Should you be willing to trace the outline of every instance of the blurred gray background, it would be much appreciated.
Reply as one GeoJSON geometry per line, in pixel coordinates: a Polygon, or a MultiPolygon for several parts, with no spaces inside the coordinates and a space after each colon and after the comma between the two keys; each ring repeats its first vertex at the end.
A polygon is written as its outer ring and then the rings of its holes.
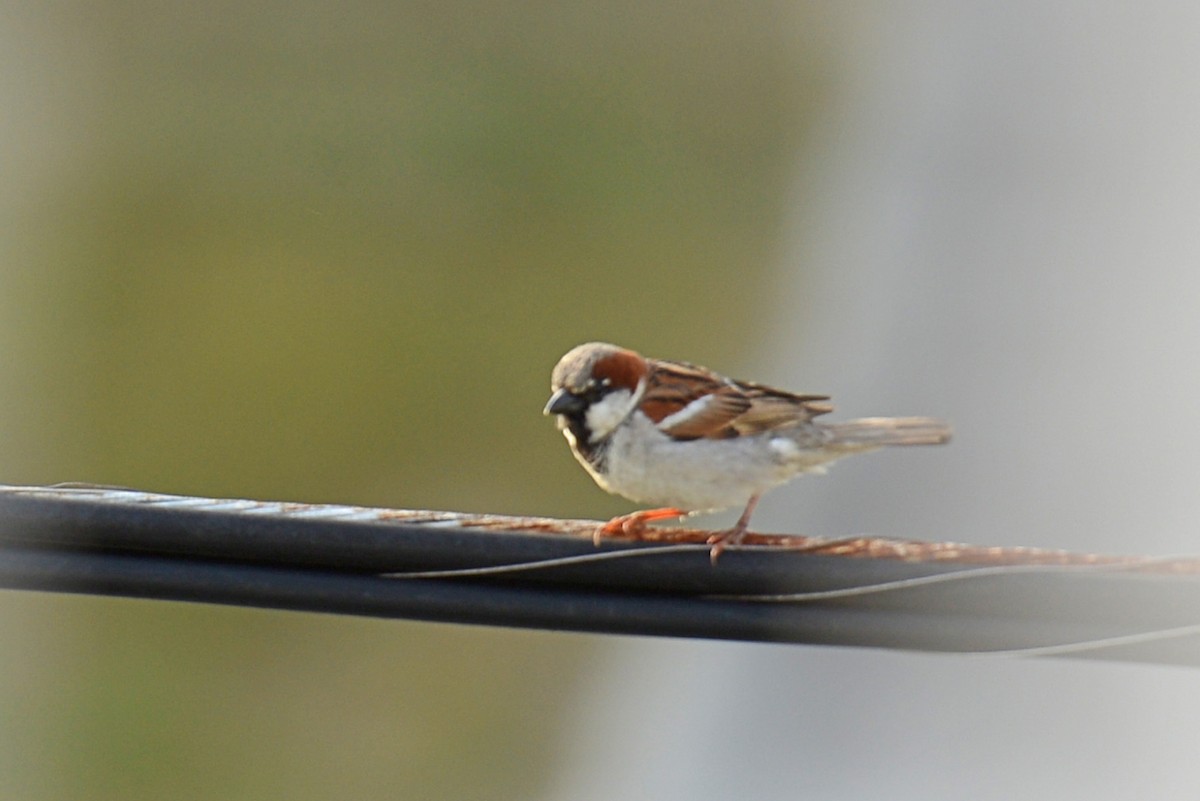
{"type": "MultiPolygon", "coordinates": [[[[597,337],[799,390],[833,393],[840,415],[941,414],[956,423],[950,448],[876,454],[767,496],[757,528],[833,536],[860,533],[1143,553],[1195,552],[1197,347],[1200,234],[1200,12],[1180,3],[1107,10],[1090,4],[667,4],[257,4],[202,3],[186,6],[64,4],[0,9],[0,480],[11,484],[79,480],[197,494],[603,518],[631,507],[596,490],[540,411],[553,361],[574,343],[597,337]]],[[[1195,798],[1200,699],[1193,672],[1163,668],[567,635],[7,592],[0,601],[0,794],[15,799],[240,798],[1195,798]]]]}
{"type": "MultiPolygon", "coordinates": [[[[798,171],[767,340],[751,360],[756,375],[834,391],[843,413],[936,413],[954,420],[957,440],[944,450],[886,452],[836,465],[824,481],[805,481],[768,496],[755,520],[763,529],[892,535],[1130,553],[1196,553],[1197,480],[1200,317],[1200,9],[1151,6],[1117,12],[1082,2],[999,6],[935,4],[878,7],[870,22],[854,15],[834,104],[823,110],[798,171]]],[[[1200,685],[1194,671],[1156,667],[722,644],[625,641],[580,708],[583,721],[555,799],[1027,799],[1190,799],[1200,794],[1200,685]]]]}

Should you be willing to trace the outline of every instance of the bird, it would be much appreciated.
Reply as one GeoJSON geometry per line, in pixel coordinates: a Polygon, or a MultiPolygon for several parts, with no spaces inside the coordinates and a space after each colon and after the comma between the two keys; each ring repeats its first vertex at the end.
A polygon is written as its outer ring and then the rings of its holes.
{"type": "Polygon", "coordinates": [[[871,417],[830,424],[816,419],[834,410],[828,395],[790,393],[755,382],[731,379],[692,363],[644,357],[634,350],[603,342],[587,342],[568,351],[552,369],[550,397],[542,412],[554,416],[575,457],[601,488],[650,508],[618,516],[594,531],[595,544],[610,535],[638,536],[645,533],[648,523],[738,507],[744,509],[734,525],[707,538],[713,563],[726,548],[742,542],[757,503],[764,493],[803,474],[824,473],[827,464],[848,455],[872,451],[886,446],[943,444],[951,438],[951,427],[944,421],[928,417],[871,417]]]}

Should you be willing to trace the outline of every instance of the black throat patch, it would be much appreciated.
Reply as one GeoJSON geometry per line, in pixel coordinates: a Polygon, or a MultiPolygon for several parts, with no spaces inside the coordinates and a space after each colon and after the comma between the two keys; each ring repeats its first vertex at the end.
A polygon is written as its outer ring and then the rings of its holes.
{"type": "Polygon", "coordinates": [[[584,419],[585,413],[581,412],[562,416],[567,428],[573,436],[577,453],[590,465],[599,472],[603,472],[605,468],[609,441],[608,436],[597,442],[591,441],[591,432],[584,419]]]}

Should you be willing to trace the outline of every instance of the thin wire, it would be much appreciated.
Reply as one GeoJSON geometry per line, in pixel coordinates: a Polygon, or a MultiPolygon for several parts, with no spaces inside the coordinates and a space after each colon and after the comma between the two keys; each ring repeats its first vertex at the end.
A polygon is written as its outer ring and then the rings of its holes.
{"type": "Polygon", "coordinates": [[[727,600],[750,600],[764,602],[791,602],[834,599],[868,595],[923,586],[997,576],[1034,573],[1109,572],[1132,572],[1150,566],[1188,559],[1197,559],[1196,555],[1175,555],[1169,556],[1142,558],[1135,562],[1124,562],[1085,564],[1032,565],[1016,564],[968,568],[930,575],[891,580],[837,589],[774,594],[743,594],[715,595],[711,597],[727,600]]]}
{"type": "MultiPolygon", "coordinates": [[[[859,597],[926,586],[998,576],[1044,573],[1099,572],[1130,572],[1159,564],[1197,558],[1192,554],[1140,558],[1137,562],[1054,565],[1007,565],[966,568],[937,574],[884,581],[836,589],[774,594],[708,594],[701,597],[717,600],[738,600],[771,603],[791,603],[859,597]]],[[[707,552],[709,545],[682,543],[625,550],[576,555],[485,567],[386,573],[381,577],[414,579],[471,577],[513,574],[551,568],[670,553],[707,552]]],[[[792,551],[816,550],[856,541],[861,537],[849,537],[787,550],[792,551]]],[[[761,550],[770,550],[773,546],[761,546],[761,550]]],[[[756,546],[737,546],[755,550],[756,546]]]]}
{"type": "Polygon", "coordinates": [[[1193,635],[1200,634],[1200,622],[1183,626],[1138,633],[1086,640],[1068,643],[1007,649],[992,651],[977,651],[966,655],[977,658],[1010,658],[1067,655],[1126,645],[1133,645],[1171,640],[1193,635]]]}
{"type": "MultiPolygon", "coordinates": [[[[525,572],[548,568],[672,553],[699,552],[709,553],[712,547],[705,543],[676,543],[666,545],[641,547],[622,550],[591,553],[474,568],[460,568],[424,571],[402,571],[379,574],[383,578],[410,578],[414,579],[470,577],[525,572]]],[[[785,550],[790,553],[813,551],[855,542],[863,538],[857,536],[823,541],[802,546],[780,549],[776,546],[734,546],[728,550],[785,550]]]]}
{"type": "Polygon", "coordinates": [[[610,551],[534,560],[530,561],[473,568],[460,568],[436,570],[392,572],[379,574],[382,578],[413,579],[471,577],[525,572],[567,565],[574,565],[650,555],[696,551],[708,552],[709,546],[705,544],[691,544],[681,543],[661,546],[652,546],[628,550],[610,551]]]}

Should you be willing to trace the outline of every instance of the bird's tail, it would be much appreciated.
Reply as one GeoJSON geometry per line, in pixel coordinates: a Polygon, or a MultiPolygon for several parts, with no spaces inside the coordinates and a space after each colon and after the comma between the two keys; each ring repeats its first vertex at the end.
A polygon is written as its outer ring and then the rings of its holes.
{"type": "Polygon", "coordinates": [[[846,422],[825,424],[820,426],[830,434],[829,444],[847,446],[849,450],[868,449],[887,446],[932,445],[945,443],[951,438],[951,427],[946,423],[938,419],[923,417],[883,418],[860,418],[846,422]]]}

